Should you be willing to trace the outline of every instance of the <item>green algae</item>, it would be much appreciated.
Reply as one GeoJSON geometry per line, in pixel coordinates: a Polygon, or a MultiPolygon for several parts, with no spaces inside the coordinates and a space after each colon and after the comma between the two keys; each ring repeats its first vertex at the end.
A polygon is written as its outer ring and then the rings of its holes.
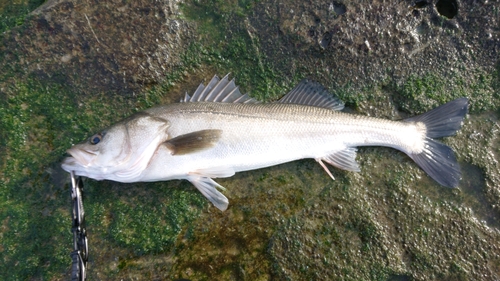
{"type": "Polygon", "coordinates": [[[71,115],[75,112],[71,99],[64,94],[66,89],[57,85],[45,85],[39,81],[32,79],[14,84],[10,90],[14,95],[7,94],[0,110],[0,130],[2,134],[2,156],[0,184],[1,188],[0,199],[1,204],[0,219],[3,223],[1,232],[3,249],[0,253],[2,257],[1,272],[9,272],[5,280],[13,280],[24,279],[29,276],[49,279],[54,273],[58,273],[67,266],[69,258],[67,250],[61,244],[71,243],[69,233],[71,226],[69,211],[69,191],[63,187],[61,182],[55,182],[52,176],[59,168],[53,164],[59,161],[67,143],[71,143],[71,132],[78,136],[73,126],[76,116],[71,115]],[[68,198],[67,202],[58,198],[68,198]],[[25,261],[21,265],[18,261],[25,261]]]}
{"type": "Polygon", "coordinates": [[[245,16],[258,1],[237,1],[237,5],[232,5],[225,1],[197,1],[182,5],[186,18],[197,22],[202,44],[196,43],[198,48],[204,50],[196,54],[202,59],[204,65],[209,65],[211,71],[223,75],[227,73],[234,74],[238,83],[242,88],[251,93],[253,97],[261,100],[276,99],[285,94],[288,86],[287,77],[282,77],[279,72],[266,57],[260,49],[259,37],[246,30],[245,16]],[[226,32],[232,28],[233,32],[226,32]]]}
{"type": "Polygon", "coordinates": [[[174,188],[172,184],[166,185],[163,183],[159,184],[139,185],[132,190],[126,189],[120,193],[120,197],[112,200],[118,204],[113,204],[109,206],[108,211],[113,218],[109,228],[110,241],[114,242],[123,247],[133,248],[135,255],[142,255],[146,253],[156,253],[167,252],[171,250],[176,240],[186,224],[199,216],[200,209],[206,204],[202,197],[197,194],[195,190],[183,188],[174,188]],[[138,193],[144,193],[144,196],[138,196],[138,193]]]}
{"type": "Polygon", "coordinates": [[[13,3],[9,3],[7,1],[0,3],[0,34],[14,27],[19,26],[23,24],[25,19],[29,13],[41,5],[46,1],[44,0],[23,0],[21,1],[16,1],[13,3]]]}
{"type": "MultiPolygon", "coordinates": [[[[241,280],[298,279],[388,280],[467,279],[474,270],[467,260],[448,259],[458,252],[474,252],[473,257],[482,267],[485,258],[498,267],[498,254],[486,243],[499,239],[480,223],[475,223],[475,211],[489,199],[477,203],[477,194],[486,183],[480,180],[471,182],[472,196],[439,187],[429,179],[404,154],[381,148],[362,148],[357,156],[364,169],[360,175],[332,169],[336,180],[332,183],[315,162],[307,160],[258,171],[248,172],[220,182],[226,187],[231,208],[225,213],[214,212],[207,201],[188,183],[178,182],[127,185],[86,180],[84,196],[91,250],[91,276],[95,279],[143,278],[148,279],[188,278],[194,280],[233,279],[241,280]],[[479,246],[470,250],[459,243],[479,246]]],[[[0,117],[2,176],[0,183],[0,213],[2,246],[0,272],[10,272],[6,279],[61,279],[60,275],[69,270],[71,237],[69,191],[64,179],[67,175],[57,167],[69,144],[78,142],[96,130],[132,113],[165,101],[175,101],[185,89],[180,88],[194,71],[209,79],[214,72],[220,75],[230,72],[242,87],[260,100],[275,100],[311,71],[302,68],[292,77],[287,77],[261,52],[259,39],[245,28],[244,17],[257,2],[240,0],[236,6],[223,1],[199,1],[193,13],[185,5],[186,17],[199,21],[204,40],[189,46],[178,69],[168,75],[165,82],[146,90],[135,99],[126,99],[110,93],[87,96],[80,92],[35,78],[15,83],[2,98],[0,117]],[[239,32],[224,32],[229,25],[234,25],[239,32]]],[[[367,86],[360,92],[354,92],[349,85],[331,90],[345,101],[349,107],[374,116],[394,118],[392,106],[413,116],[459,96],[471,97],[472,113],[498,109],[498,65],[496,73],[472,75],[471,81],[441,78],[438,73],[410,77],[401,85],[392,85],[390,81],[367,86]]],[[[492,174],[493,164],[473,155],[486,155],[476,147],[458,154],[459,158],[475,164],[479,170],[492,174]]],[[[456,140],[444,140],[457,148],[463,148],[467,138],[480,126],[473,123],[456,140]]],[[[485,217],[493,211],[485,207],[485,217]]]]}
{"type": "MultiPolygon", "coordinates": [[[[260,247],[267,247],[267,251],[260,253],[261,257],[269,262],[260,263],[262,274],[252,271],[254,265],[247,260],[253,253],[245,247],[239,247],[241,252],[236,258],[227,252],[231,243],[211,243],[208,237],[225,237],[218,226],[212,225],[206,237],[200,229],[195,232],[193,240],[179,252],[179,264],[173,267],[173,277],[184,277],[207,280],[216,276],[227,279],[241,277],[237,270],[228,271],[229,264],[222,259],[225,255],[229,260],[240,259],[236,267],[248,272],[245,279],[253,280],[268,277],[267,271],[275,278],[285,280],[307,279],[312,280],[336,279],[349,280],[403,280],[433,278],[461,278],[472,269],[466,263],[447,260],[436,265],[437,261],[444,259],[438,250],[443,241],[450,241],[449,236],[441,237],[449,226],[449,218],[468,216],[468,211],[458,206],[464,203],[463,194],[441,188],[429,179],[403,154],[389,149],[379,148],[362,148],[360,152],[360,162],[368,167],[358,176],[343,172],[335,171],[336,182],[324,187],[324,179],[322,170],[312,167],[308,161],[284,165],[284,167],[260,172],[256,178],[248,177],[243,182],[233,176],[233,183],[224,183],[230,192],[228,196],[233,206],[245,204],[244,213],[269,227],[256,239],[243,239],[260,247]],[[299,183],[293,180],[294,176],[312,168],[314,176],[299,183]],[[284,188],[290,197],[271,200],[266,196],[276,194],[280,188],[284,188]],[[260,202],[268,202],[264,207],[274,218],[260,215],[259,206],[260,202]],[[194,258],[199,252],[208,250],[221,257],[216,259],[210,254],[202,254],[206,258],[194,258]],[[443,215],[429,214],[429,209],[446,209],[443,215]],[[405,205],[416,210],[403,215],[401,208],[405,205]],[[374,206],[364,198],[373,198],[377,202],[383,202],[381,206],[374,206]],[[238,185],[248,186],[244,193],[239,193],[238,185]],[[297,191],[291,190],[289,186],[297,186],[307,190],[297,191]],[[256,206],[247,205],[241,198],[251,200],[256,206]],[[411,241],[410,245],[400,244],[399,239],[411,241]],[[180,274],[180,268],[189,270],[189,275],[180,274]],[[425,244],[426,238],[435,242],[430,246],[425,244]],[[422,238],[417,242],[413,242],[415,234],[422,238]],[[413,190],[417,190],[420,195],[414,196],[413,190]],[[254,194],[255,198],[249,198],[248,193],[254,194]],[[311,218],[319,220],[310,224],[311,218]],[[368,192],[363,187],[374,190],[368,192]],[[408,219],[407,215],[417,220],[408,219]]],[[[373,116],[398,119],[398,112],[404,116],[419,114],[455,98],[466,96],[471,99],[471,112],[484,112],[498,107],[496,80],[497,74],[478,74],[465,81],[458,75],[452,79],[442,77],[437,73],[422,76],[411,76],[403,84],[394,84],[390,81],[365,86],[362,91],[355,92],[349,85],[330,90],[345,101],[348,106],[373,116]]],[[[216,47],[209,44],[207,55],[216,57],[220,61],[205,60],[217,69],[233,69],[231,54],[236,58],[247,52],[259,49],[259,41],[249,41],[245,33],[235,35],[231,33],[231,40],[225,40],[216,47]]],[[[270,64],[269,79],[279,76],[284,86],[277,86],[274,92],[265,87],[252,88],[251,94],[262,100],[273,100],[301,78],[284,76],[270,64]],[[254,89],[265,91],[265,95],[256,93],[254,89]]],[[[234,72],[238,79],[242,68],[261,71],[256,60],[248,60],[252,65],[247,65],[244,60],[234,72]]],[[[224,217],[232,222],[228,228],[241,223],[234,206],[224,217]]],[[[482,225],[476,225],[467,233],[476,244],[479,238],[474,234],[482,225]]],[[[222,24],[201,20],[199,29],[210,32],[204,25],[222,24]]],[[[298,76],[306,77],[311,73],[306,70],[296,72],[298,76]]],[[[237,231],[245,238],[250,228],[237,231]]],[[[465,204],[478,204],[474,199],[465,204]]],[[[243,74],[243,81],[252,78],[243,74]]],[[[488,244],[479,244],[484,250],[488,244]]],[[[263,55],[260,62],[268,59],[263,55]]]]}
{"type": "MultiPolygon", "coordinates": [[[[102,95],[88,96],[77,101],[73,97],[83,95],[59,84],[49,83],[33,77],[11,85],[4,93],[0,110],[0,122],[1,142],[0,213],[2,245],[0,252],[3,262],[0,266],[0,272],[10,272],[5,280],[16,280],[31,277],[49,279],[66,271],[71,262],[68,249],[71,244],[71,206],[66,173],[60,169],[59,164],[69,144],[81,141],[100,128],[131,113],[133,108],[158,101],[161,89],[151,89],[144,97],[136,102],[116,96],[102,95]]],[[[168,249],[184,224],[197,217],[199,207],[206,203],[197,192],[161,186],[169,192],[154,192],[158,185],[142,185],[139,189],[152,190],[143,197],[118,197],[109,192],[102,192],[110,185],[87,181],[84,194],[88,229],[92,235],[90,248],[94,255],[100,255],[100,249],[92,247],[101,241],[113,241],[139,255],[168,249]],[[105,228],[96,227],[103,224],[103,205],[107,213],[115,213],[117,218],[105,228]],[[138,232],[130,234],[119,230],[133,229],[138,232]],[[162,217],[157,217],[157,210],[161,210],[162,217]]]]}
{"type": "Polygon", "coordinates": [[[413,114],[422,113],[432,108],[458,98],[463,97],[468,97],[470,101],[469,111],[475,113],[493,110],[499,106],[499,93],[494,88],[498,88],[496,80],[498,80],[498,70],[490,74],[479,72],[474,73],[466,80],[461,76],[457,75],[452,78],[445,77],[436,73],[429,73],[421,77],[411,76],[401,86],[393,85],[395,93],[393,96],[394,101],[400,109],[413,114]]]}

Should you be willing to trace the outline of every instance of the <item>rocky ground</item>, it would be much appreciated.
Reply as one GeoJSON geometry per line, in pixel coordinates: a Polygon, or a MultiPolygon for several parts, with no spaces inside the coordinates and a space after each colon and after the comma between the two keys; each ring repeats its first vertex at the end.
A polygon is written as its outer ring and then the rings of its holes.
{"type": "Polygon", "coordinates": [[[500,165],[499,119],[500,97],[500,1],[285,1],[140,1],[98,1],[50,0],[44,3],[33,1],[0,4],[0,164],[0,255],[3,280],[33,279],[68,280],[71,273],[71,209],[67,174],[58,167],[66,149],[103,127],[144,108],[175,101],[215,74],[231,73],[245,92],[262,101],[275,101],[304,77],[319,81],[347,103],[347,112],[397,120],[423,112],[463,95],[470,99],[470,113],[458,135],[442,140],[455,150],[464,176],[458,189],[443,188],[425,175],[406,155],[388,148],[371,147],[359,149],[357,158],[363,172],[354,173],[331,169],[336,180],[332,181],[312,159],[244,173],[220,181],[231,204],[225,213],[216,209],[186,181],[126,184],[85,180],[85,207],[90,248],[89,279],[124,280],[374,280],[498,280],[500,276],[500,165]]]}

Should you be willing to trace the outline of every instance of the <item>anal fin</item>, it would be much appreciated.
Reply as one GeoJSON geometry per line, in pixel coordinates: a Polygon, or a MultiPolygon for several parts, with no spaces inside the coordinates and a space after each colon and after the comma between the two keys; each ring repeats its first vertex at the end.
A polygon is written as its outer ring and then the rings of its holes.
{"type": "Polygon", "coordinates": [[[227,198],[223,194],[217,190],[217,188],[224,189],[223,187],[211,179],[212,178],[204,177],[191,176],[187,178],[210,202],[212,202],[219,210],[223,211],[227,210],[229,202],[227,198]]]}
{"type": "Polygon", "coordinates": [[[332,180],[336,180],[335,179],[331,172],[328,168],[323,162],[321,158],[316,158],[318,159],[315,159],[322,167],[326,172],[332,179],[332,180]]]}
{"type": "Polygon", "coordinates": [[[330,171],[322,161],[324,161],[335,167],[345,170],[359,172],[360,170],[358,163],[356,161],[356,148],[346,148],[346,149],[339,151],[333,153],[326,156],[317,158],[315,159],[325,170],[332,179],[334,178],[330,171]]]}

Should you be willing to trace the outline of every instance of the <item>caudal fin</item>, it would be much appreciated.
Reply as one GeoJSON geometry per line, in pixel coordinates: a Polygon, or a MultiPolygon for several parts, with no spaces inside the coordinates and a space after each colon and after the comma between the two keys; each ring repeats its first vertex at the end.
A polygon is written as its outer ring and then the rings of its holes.
{"type": "Polygon", "coordinates": [[[443,186],[452,187],[457,187],[461,176],[460,168],[453,151],[450,147],[432,139],[442,137],[454,135],[461,127],[464,118],[467,112],[468,102],[468,98],[460,98],[436,108],[424,114],[406,119],[407,122],[423,122],[426,126],[427,134],[424,151],[418,154],[408,154],[427,174],[443,186]]]}

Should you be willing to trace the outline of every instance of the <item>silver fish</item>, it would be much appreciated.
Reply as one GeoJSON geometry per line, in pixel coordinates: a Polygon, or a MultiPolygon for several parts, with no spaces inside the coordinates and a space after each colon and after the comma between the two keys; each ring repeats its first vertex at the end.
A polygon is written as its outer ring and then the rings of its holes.
{"type": "Polygon", "coordinates": [[[191,97],[187,94],[179,103],[154,107],[133,115],[94,135],[84,142],[73,146],[67,152],[73,157],[67,157],[62,164],[63,170],[98,180],[111,180],[121,182],[145,182],[184,179],[189,181],[218,208],[223,211],[228,208],[228,200],[218,189],[225,189],[212,179],[230,177],[237,172],[263,168],[299,159],[314,158],[333,179],[332,175],[324,162],[347,171],[361,171],[356,159],[356,146],[385,146],[394,148],[407,154],[431,177],[443,186],[457,187],[461,176],[460,169],[452,149],[433,139],[453,135],[460,129],[468,108],[468,98],[460,98],[420,115],[400,121],[394,121],[343,113],[344,104],[318,83],[305,80],[276,103],[261,103],[247,95],[242,95],[235,83],[226,76],[220,80],[216,75],[205,87],[202,83],[191,97]]]}

